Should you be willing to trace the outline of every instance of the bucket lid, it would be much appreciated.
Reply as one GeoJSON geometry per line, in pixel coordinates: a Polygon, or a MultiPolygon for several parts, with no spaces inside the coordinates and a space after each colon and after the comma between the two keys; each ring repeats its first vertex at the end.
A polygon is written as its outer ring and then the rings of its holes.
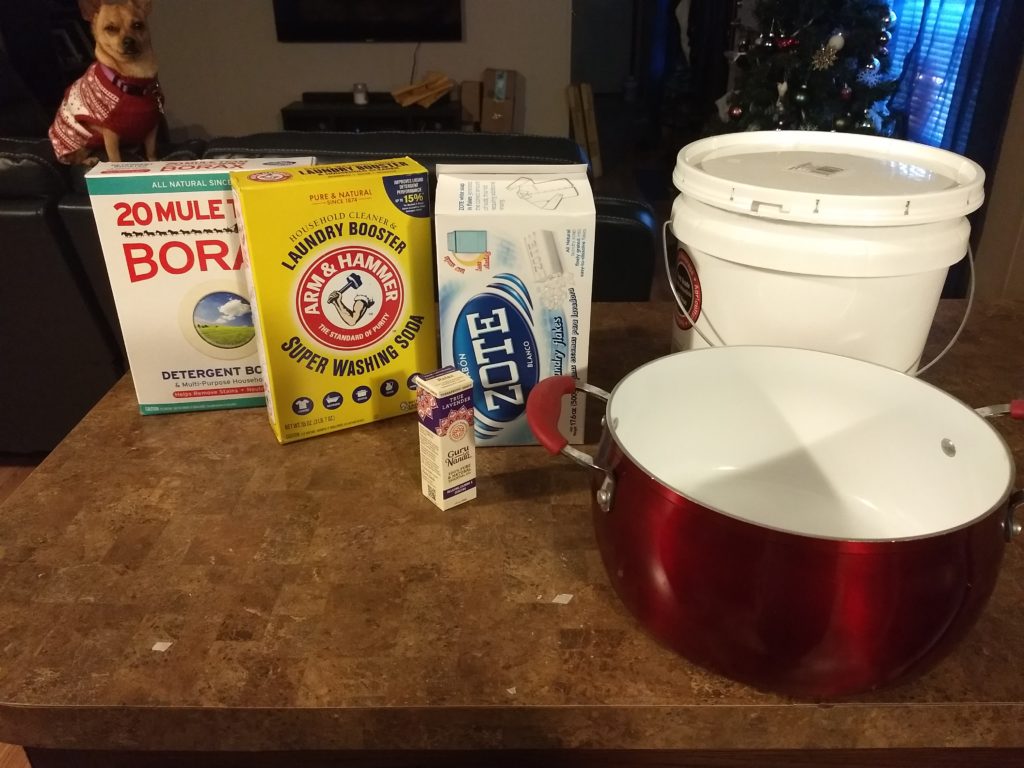
{"type": "Polygon", "coordinates": [[[779,220],[836,225],[891,226],[927,223],[964,216],[980,207],[984,199],[984,170],[976,163],[955,153],[907,141],[866,135],[805,131],[757,131],[711,137],[694,142],[679,150],[672,182],[682,193],[720,209],[779,220]]]}

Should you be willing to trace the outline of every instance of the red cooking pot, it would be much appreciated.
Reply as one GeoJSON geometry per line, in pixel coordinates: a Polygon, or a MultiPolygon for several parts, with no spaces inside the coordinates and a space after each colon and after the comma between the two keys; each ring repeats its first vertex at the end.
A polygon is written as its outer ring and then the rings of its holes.
{"type": "Polygon", "coordinates": [[[1013,491],[1014,465],[1006,443],[978,412],[920,380],[874,364],[809,350],[740,346],[684,352],[656,360],[627,375],[610,394],[567,377],[546,378],[531,393],[527,408],[530,427],[547,450],[564,453],[594,471],[594,522],[606,571],[622,601],[651,634],[693,662],[760,688],[811,699],[846,695],[906,680],[935,664],[971,628],[994,588],[1006,541],[1021,528],[1012,518],[1024,495],[1013,491]],[[567,445],[557,427],[563,397],[579,388],[607,400],[603,435],[594,458],[567,445]]]}

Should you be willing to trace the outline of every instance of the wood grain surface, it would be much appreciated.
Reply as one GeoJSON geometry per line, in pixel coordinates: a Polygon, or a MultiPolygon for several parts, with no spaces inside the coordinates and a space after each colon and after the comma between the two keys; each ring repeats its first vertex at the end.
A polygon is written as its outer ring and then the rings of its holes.
{"type": "MultiPolygon", "coordinates": [[[[999,585],[981,621],[956,651],[926,676],[898,687],[844,701],[796,702],[745,687],[690,665],[642,633],[609,588],[593,539],[587,476],[573,464],[533,446],[479,451],[480,499],[443,514],[420,495],[415,420],[398,418],[286,446],[277,445],[261,410],[140,417],[128,379],[118,385],[0,508],[0,739],[54,749],[173,750],[357,750],[434,749],[737,751],[973,748],[1024,749],[1024,676],[1017,670],[1024,627],[1024,560],[1019,542],[1008,546],[999,585]],[[573,595],[567,604],[552,602],[559,593],[573,595]]],[[[1024,383],[1024,303],[977,306],[963,338],[927,378],[973,406],[1009,401],[1024,383]]],[[[671,311],[665,303],[596,306],[591,341],[591,382],[608,389],[637,365],[668,351],[671,311]]],[[[1024,457],[1024,423],[1003,421],[996,425],[1018,458],[1024,457]]],[[[961,302],[942,306],[932,348],[955,327],[961,302]]],[[[599,409],[588,413],[589,439],[596,439],[599,409]]],[[[1002,752],[1005,765],[1021,753],[1002,752]]]]}

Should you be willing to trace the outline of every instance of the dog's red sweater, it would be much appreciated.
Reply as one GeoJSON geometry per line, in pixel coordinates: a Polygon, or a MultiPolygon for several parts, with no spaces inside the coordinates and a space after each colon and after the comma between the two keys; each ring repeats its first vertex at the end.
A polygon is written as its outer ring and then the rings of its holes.
{"type": "Polygon", "coordinates": [[[103,139],[96,127],[105,127],[117,133],[124,142],[140,143],[159,121],[163,100],[158,80],[154,78],[131,78],[123,76],[95,61],[83,76],[69,86],[48,133],[56,155],[61,162],[70,162],[70,155],[83,147],[94,148],[103,146],[103,139]]]}

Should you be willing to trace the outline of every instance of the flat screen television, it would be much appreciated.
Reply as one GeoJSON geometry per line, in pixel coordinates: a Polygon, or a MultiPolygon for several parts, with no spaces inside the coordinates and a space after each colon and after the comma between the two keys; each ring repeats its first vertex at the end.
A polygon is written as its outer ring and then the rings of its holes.
{"type": "Polygon", "coordinates": [[[277,36],[279,42],[429,42],[460,41],[462,37],[462,0],[272,0],[277,36]]]}

